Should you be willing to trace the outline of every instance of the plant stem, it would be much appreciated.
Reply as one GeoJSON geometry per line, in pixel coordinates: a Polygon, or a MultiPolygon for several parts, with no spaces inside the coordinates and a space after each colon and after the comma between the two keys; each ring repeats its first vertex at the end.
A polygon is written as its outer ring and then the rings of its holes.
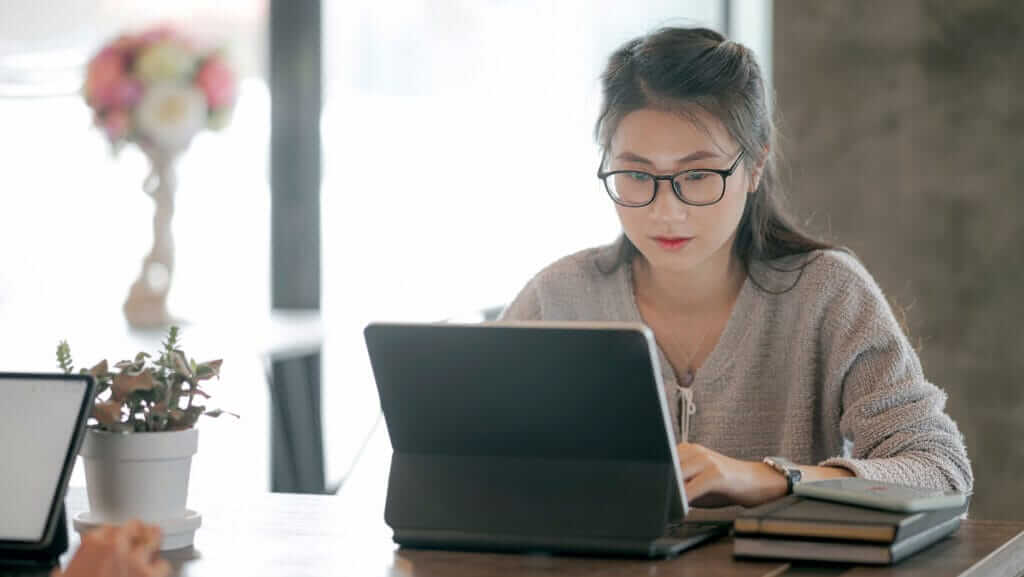
{"type": "Polygon", "coordinates": [[[139,421],[137,414],[140,410],[141,412],[143,400],[136,400],[133,409],[133,429],[139,424],[145,425],[145,420],[139,421]]]}

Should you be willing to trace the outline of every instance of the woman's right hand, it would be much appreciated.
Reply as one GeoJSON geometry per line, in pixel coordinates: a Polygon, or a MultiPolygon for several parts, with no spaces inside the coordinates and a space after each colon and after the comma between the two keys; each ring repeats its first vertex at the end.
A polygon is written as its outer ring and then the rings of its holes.
{"type": "Polygon", "coordinates": [[[50,577],[165,577],[171,574],[171,566],[167,561],[158,557],[159,548],[161,541],[161,532],[158,527],[144,524],[138,521],[130,521],[120,526],[104,526],[85,533],[80,546],[73,556],[67,568],[62,572],[59,567],[52,572],[50,577]]]}

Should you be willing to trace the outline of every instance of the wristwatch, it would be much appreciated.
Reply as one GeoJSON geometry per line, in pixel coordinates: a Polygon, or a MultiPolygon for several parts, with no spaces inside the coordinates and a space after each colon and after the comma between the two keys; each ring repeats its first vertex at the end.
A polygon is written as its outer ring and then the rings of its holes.
{"type": "Polygon", "coordinates": [[[787,482],[787,494],[792,494],[794,485],[800,482],[802,475],[801,471],[797,466],[786,458],[775,456],[763,458],[763,462],[784,476],[787,482]]]}

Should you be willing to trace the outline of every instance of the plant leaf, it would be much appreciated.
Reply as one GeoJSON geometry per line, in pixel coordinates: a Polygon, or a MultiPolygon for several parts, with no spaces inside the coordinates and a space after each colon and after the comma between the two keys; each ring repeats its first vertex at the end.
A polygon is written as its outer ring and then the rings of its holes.
{"type": "Polygon", "coordinates": [[[223,364],[223,359],[216,359],[218,360],[208,361],[205,364],[214,370],[215,374],[219,377],[222,364],[223,364]]]}
{"type": "Polygon", "coordinates": [[[168,385],[165,384],[158,381],[155,381],[154,389],[153,390],[156,394],[156,399],[152,402],[165,402],[168,397],[167,393],[168,389],[168,385]]]}
{"type": "Polygon", "coordinates": [[[168,413],[167,430],[179,430],[187,428],[183,423],[185,416],[184,411],[177,409],[171,409],[168,413]]]}
{"type": "Polygon", "coordinates": [[[87,372],[98,379],[109,374],[109,370],[107,361],[108,360],[104,359],[90,369],[87,372]]]}
{"type": "Polygon", "coordinates": [[[122,411],[122,402],[114,401],[103,402],[95,403],[92,408],[92,416],[96,418],[99,423],[104,426],[109,426],[120,422],[122,411]]]}
{"type": "Polygon", "coordinates": [[[176,430],[180,430],[192,428],[198,419],[205,411],[205,407],[197,406],[193,406],[185,410],[170,410],[169,429],[176,430]]]}
{"type": "Polygon", "coordinates": [[[98,428],[102,430],[113,432],[121,433],[133,431],[134,427],[132,423],[124,422],[118,422],[107,425],[103,425],[101,424],[98,428]]]}
{"type": "Polygon", "coordinates": [[[119,362],[114,366],[123,372],[138,373],[145,369],[146,358],[140,358],[137,356],[135,361],[124,360],[119,362]]]}
{"type": "Polygon", "coordinates": [[[241,416],[235,413],[223,410],[218,408],[204,412],[205,415],[210,417],[217,418],[223,415],[229,415],[234,417],[239,420],[241,416]]]}
{"type": "Polygon", "coordinates": [[[219,378],[220,374],[220,368],[222,364],[222,359],[217,359],[219,360],[210,361],[197,365],[195,373],[197,381],[207,380],[215,377],[219,378]]]}
{"type": "Polygon", "coordinates": [[[179,350],[174,350],[174,368],[176,372],[183,376],[186,381],[192,378],[193,374],[186,358],[183,352],[179,350]]]}
{"type": "Polygon", "coordinates": [[[204,414],[207,409],[203,406],[195,405],[185,410],[186,416],[186,421],[190,427],[195,425],[198,420],[198,418],[204,414]]]}
{"type": "Polygon", "coordinates": [[[140,390],[147,391],[151,390],[155,386],[155,382],[150,371],[144,371],[135,375],[126,373],[122,373],[114,376],[112,384],[113,400],[121,400],[125,399],[134,392],[140,390]]]}
{"type": "Polygon", "coordinates": [[[63,340],[59,342],[56,353],[59,368],[66,374],[70,374],[73,370],[73,363],[69,346],[66,340],[63,340]]]}
{"type": "Polygon", "coordinates": [[[136,402],[141,401],[145,401],[151,404],[157,402],[160,397],[159,392],[154,385],[154,387],[150,389],[139,389],[135,390],[130,394],[129,399],[136,402]]]}

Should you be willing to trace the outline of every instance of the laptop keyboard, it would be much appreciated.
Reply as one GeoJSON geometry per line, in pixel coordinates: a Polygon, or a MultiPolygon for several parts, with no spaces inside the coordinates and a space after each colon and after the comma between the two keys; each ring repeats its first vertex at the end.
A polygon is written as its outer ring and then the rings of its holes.
{"type": "Polygon", "coordinates": [[[713,531],[726,532],[731,524],[728,522],[684,522],[673,524],[669,526],[666,533],[670,537],[683,539],[708,533],[713,531]]]}

